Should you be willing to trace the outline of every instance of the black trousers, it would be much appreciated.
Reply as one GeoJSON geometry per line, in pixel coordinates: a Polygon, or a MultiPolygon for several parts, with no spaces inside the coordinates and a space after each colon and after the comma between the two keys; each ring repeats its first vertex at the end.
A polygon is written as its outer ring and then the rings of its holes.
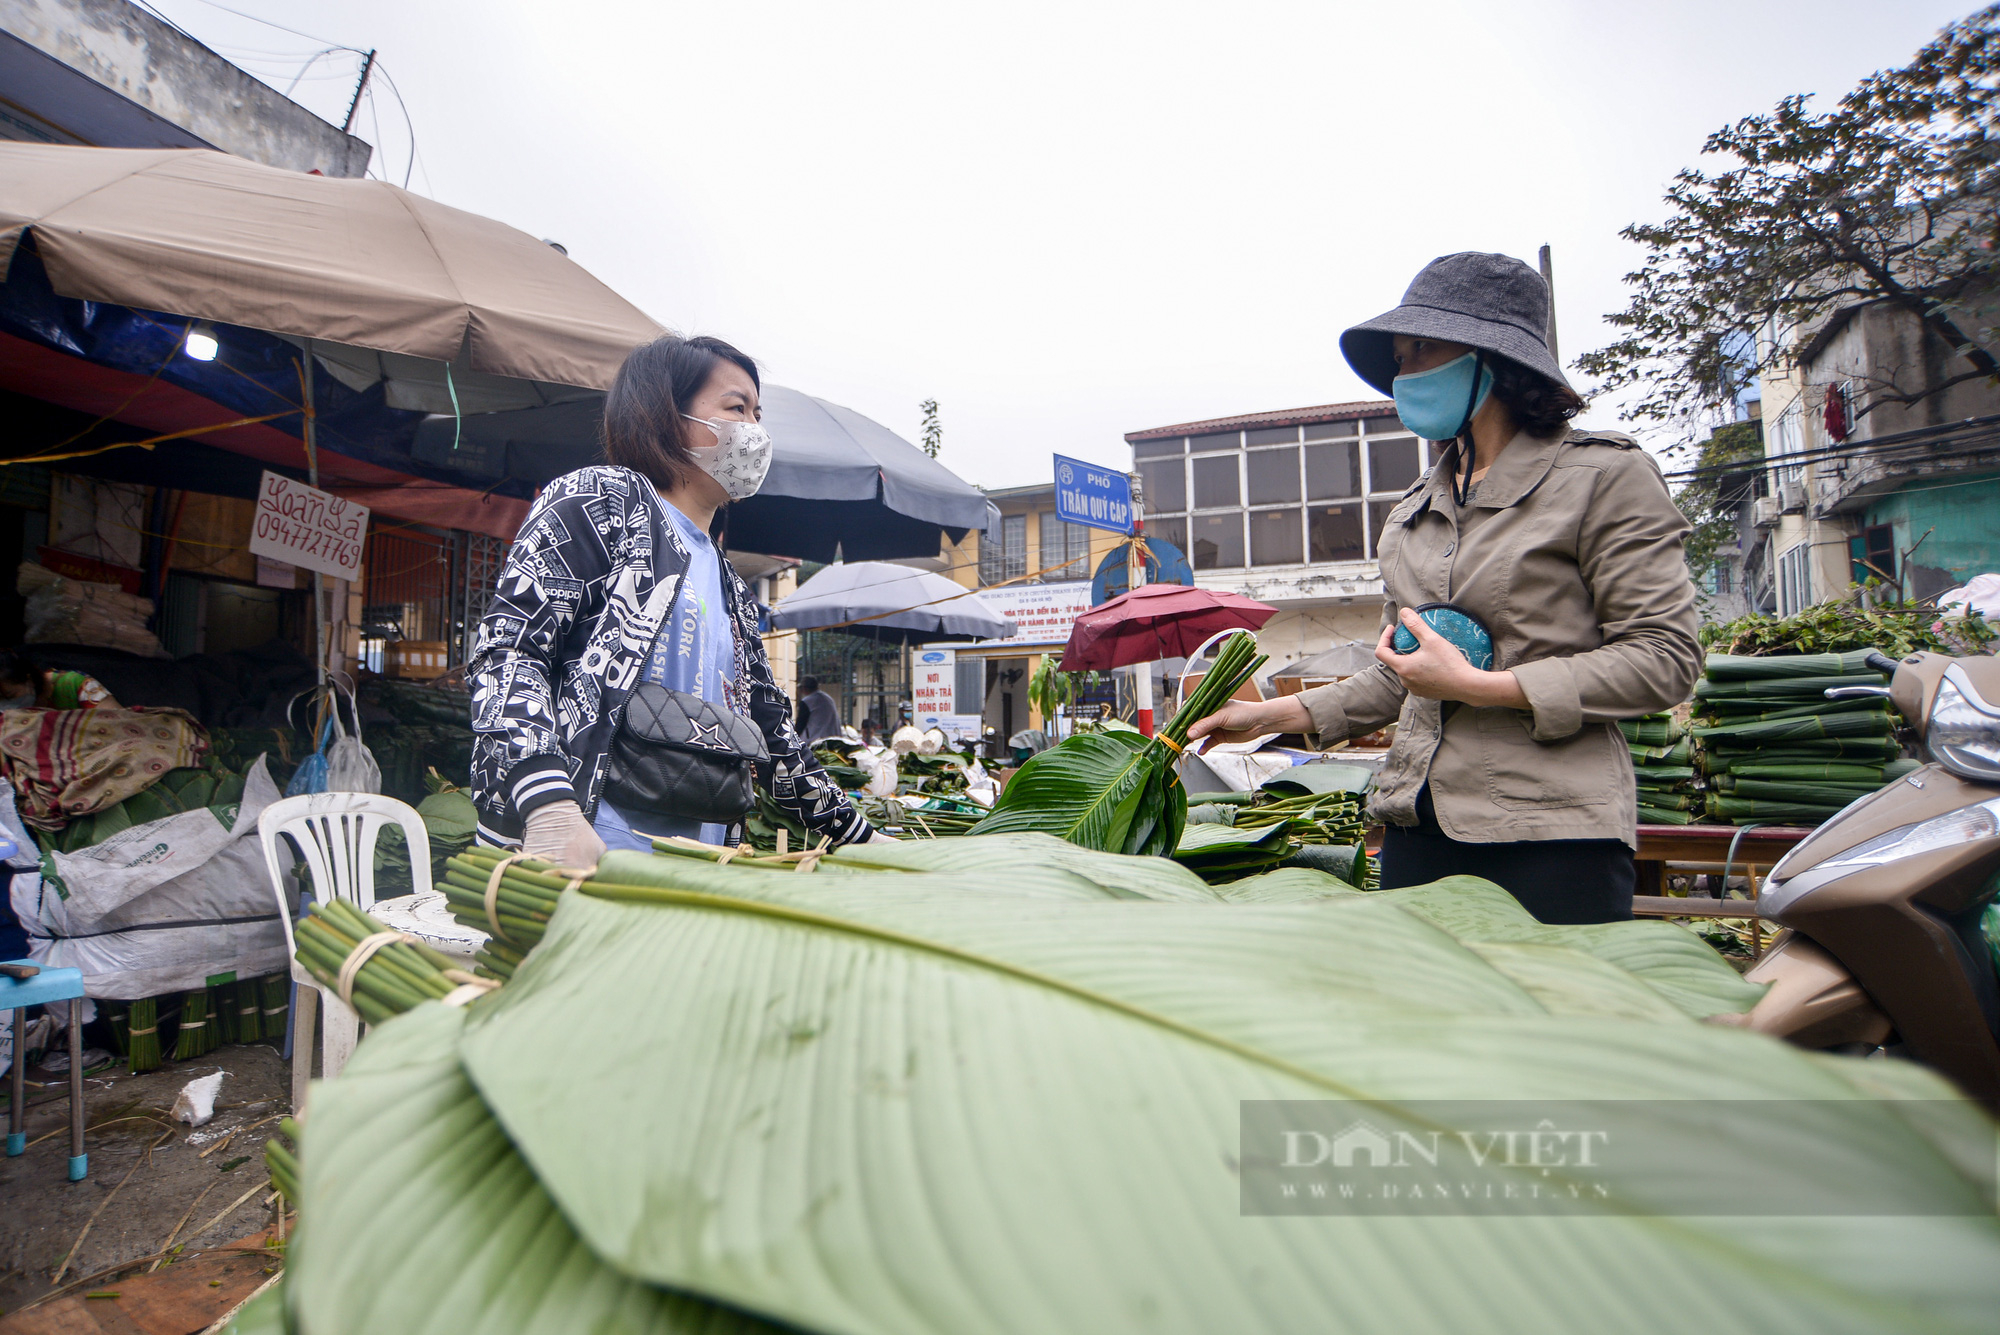
{"type": "Polygon", "coordinates": [[[1425,884],[1453,875],[1479,876],[1505,887],[1538,921],[1550,925],[1630,920],[1637,873],[1631,849],[1620,840],[1563,840],[1472,843],[1451,839],[1439,827],[1428,787],[1419,794],[1417,826],[1386,826],[1380,854],[1380,887],[1386,889],[1425,884]]]}

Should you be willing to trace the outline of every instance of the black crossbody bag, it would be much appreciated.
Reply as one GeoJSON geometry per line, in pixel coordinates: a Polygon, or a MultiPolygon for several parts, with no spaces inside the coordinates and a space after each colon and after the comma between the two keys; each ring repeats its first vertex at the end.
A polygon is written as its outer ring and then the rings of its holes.
{"type": "MultiPolygon", "coordinates": [[[[635,813],[722,824],[738,822],[753,806],[756,766],[769,763],[769,752],[759,727],[726,707],[656,683],[642,681],[627,696],[609,751],[603,794],[628,818],[635,813]]],[[[683,570],[658,631],[639,664],[642,675],[655,652],[659,637],[674,626],[686,577],[683,570]]]]}

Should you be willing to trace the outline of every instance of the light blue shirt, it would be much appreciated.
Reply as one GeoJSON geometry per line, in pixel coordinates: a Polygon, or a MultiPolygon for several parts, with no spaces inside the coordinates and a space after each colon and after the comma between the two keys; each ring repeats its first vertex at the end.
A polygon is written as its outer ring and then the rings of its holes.
{"type": "MultiPolygon", "coordinates": [[[[734,635],[723,597],[719,554],[707,535],[673,506],[661,500],[664,517],[691,556],[679,596],[642,672],[642,679],[728,707],[730,687],[736,676],[734,635]]],[[[646,815],[642,819],[645,829],[638,830],[608,801],[600,801],[593,826],[608,848],[650,851],[653,836],[685,836],[720,845],[727,839],[727,825],[646,815]]]]}

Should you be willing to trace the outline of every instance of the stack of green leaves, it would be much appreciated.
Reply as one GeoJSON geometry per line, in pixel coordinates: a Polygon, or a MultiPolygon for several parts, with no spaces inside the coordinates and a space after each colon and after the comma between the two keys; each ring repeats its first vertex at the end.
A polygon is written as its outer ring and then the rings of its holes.
{"type": "Polygon", "coordinates": [[[475,956],[476,971],[483,975],[503,980],[511,978],[529,950],[539,943],[566,879],[539,868],[545,864],[512,863],[503,870],[488,911],[488,886],[496,868],[507,854],[484,845],[475,845],[449,860],[441,888],[455,920],[490,934],[487,942],[475,956]]]}
{"type": "Polygon", "coordinates": [[[1210,670],[1203,675],[1187,701],[1153,739],[1121,730],[1077,734],[1029,759],[1013,776],[988,815],[971,831],[974,836],[1023,832],[1047,833],[1094,850],[1138,855],[1169,856],[1178,846],[1185,823],[1186,795],[1174,766],[1193,724],[1218,710],[1266,660],[1250,632],[1239,632],[1224,641],[1210,670]]]}
{"type": "MultiPolygon", "coordinates": [[[[374,678],[361,688],[361,704],[392,716],[393,722],[369,721],[365,738],[381,769],[382,792],[417,806],[434,787],[427,786],[427,777],[437,769],[461,783],[469,772],[472,741],[470,695],[464,688],[417,680],[374,678]]],[[[371,720],[380,716],[371,711],[371,720]]]]}
{"type": "Polygon", "coordinates": [[[910,753],[897,756],[898,778],[898,793],[934,795],[962,793],[968,787],[968,759],[961,754],[945,751],[932,755],[910,753]]]}
{"type": "Polygon", "coordinates": [[[797,850],[809,846],[814,840],[805,826],[780,807],[762,786],[758,785],[755,791],[755,804],[744,818],[744,839],[760,852],[774,852],[778,850],[780,830],[784,832],[786,850],[797,850]]]}
{"type": "Polygon", "coordinates": [[[265,760],[268,773],[280,791],[286,787],[301,760],[313,750],[311,739],[303,732],[292,727],[247,726],[213,728],[209,730],[210,747],[208,764],[244,774],[261,755],[265,760]]]}
{"type": "MultiPolygon", "coordinates": [[[[711,850],[660,856],[614,851],[554,908],[542,947],[494,997],[462,1010],[420,1003],[374,1027],[340,1076],[317,1087],[296,1158],[299,1223],[270,1320],[322,1335],[386,1331],[633,1332],[1029,1332],[1052,1335],[1489,1330],[1501,1294],[1510,1327],[1541,1332],[1981,1330],[2000,1301],[2000,1236],[1991,1219],[1991,1122],[1921,1067],[1806,1052],[1703,1017],[1744,1011],[1760,994],[1688,932],[1664,921],[1545,927],[1496,886],[1468,878],[1364,895],[1308,870],[1282,869],[1213,888],[1170,860],[1105,855],[1042,836],[1000,835],[842,849],[799,873],[711,850]],[[1240,1139],[1244,1101],[1343,1101],[1384,1138],[1441,1134],[1433,1099],[1503,1097],[1572,1104],[1612,1145],[1644,1144],[1649,1165],[1754,1156],[1763,1193],[1838,1184],[1869,1204],[1813,1216],[1808,1237],[1725,1208],[1693,1217],[1657,1171],[1613,1197],[1539,1201],[1516,1218],[1245,1211],[1240,1139]],[[1662,1115],[1730,1100],[1784,1103],[1784,1135],[1759,1118],[1662,1115]]],[[[1572,1173],[1494,1165],[1473,1176],[1560,1198],[1572,1173]]]]}
{"type": "Polygon", "coordinates": [[[1642,824],[1683,825],[1695,823],[1705,808],[1697,769],[1693,763],[1693,744],[1684,725],[1667,711],[1622,721],[1618,724],[1631,752],[1638,800],[1638,821],[1642,824]]]}
{"type": "Polygon", "coordinates": [[[168,769],[154,784],[112,806],[69,822],[61,831],[42,835],[45,845],[70,855],[133,827],[207,806],[226,825],[232,824],[244,790],[244,772],[212,761],[209,765],[168,769]]]}
{"type": "Polygon", "coordinates": [[[1366,767],[1321,761],[1295,766],[1265,782],[1251,805],[1239,810],[1234,824],[1254,827],[1273,820],[1284,820],[1294,843],[1285,865],[1308,867],[1335,875],[1357,888],[1374,888],[1379,875],[1367,855],[1365,845],[1365,796],[1374,776],[1366,767]]]}
{"type": "Polygon", "coordinates": [[[1827,688],[1887,685],[1887,678],[1866,665],[1867,649],[1838,654],[1708,655],[1706,673],[1696,689],[1695,762],[1708,779],[1707,815],[1721,824],[1770,823],[1816,825],[1915,766],[1900,760],[1901,747],[1892,735],[1895,720],[1884,699],[1872,696],[1827,699],[1827,688]]]}
{"type": "MultiPolygon", "coordinates": [[[[415,807],[426,828],[434,887],[441,878],[448,859],[471,845],[477,826],[477,813],[468,793],[443,779],[433,767],[424,779],[431,792],[415,807]]],[[[379,834],[374,855],[377,900],[412,894],[415,886],[411,870],[409,844],[399,827],[387,826],[379,834]]]]}
{"type": "Polygon", "coordinates": [[[1288,833],[1288,822],[1280,820],[1258,827],[1194,821],[1185,826],[1172,858],[1211,884],[1227,882],[1270,869],[1285,859],[1295,846],[1288,833]]]}

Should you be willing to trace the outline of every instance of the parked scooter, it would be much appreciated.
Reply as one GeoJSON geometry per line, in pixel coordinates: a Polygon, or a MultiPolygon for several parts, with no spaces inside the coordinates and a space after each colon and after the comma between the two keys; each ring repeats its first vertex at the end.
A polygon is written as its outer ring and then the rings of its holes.
{"type": "Polygon", "coordinates": [[[1785,929],[1746,977],[1772,986],[1753,1010],[1730,1021],[1807,1047],[1865,1053],[1881,1049],[1922,1062],[1948,1077],[1969,1095],[2000,1113],[2000,985],[1993,942],[1981,922],[2000,889],[2000,659],[1918,653],[1898,663],[1878,654],[1868,664],[1891,677],[1889,686],[1837,688],[1829,696],[1869,694],[1886,696],[1926,747],[1932,763],[1849,805],[1781,859],[1767,878],[1759,907],[1785,929]]]}

